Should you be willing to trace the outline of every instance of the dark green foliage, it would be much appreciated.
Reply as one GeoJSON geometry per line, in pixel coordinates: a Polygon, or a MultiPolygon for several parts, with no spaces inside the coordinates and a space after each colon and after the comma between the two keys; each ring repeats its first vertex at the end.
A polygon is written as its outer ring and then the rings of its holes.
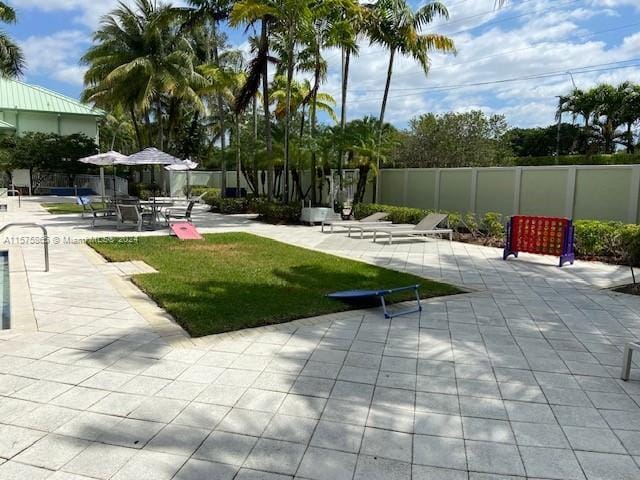
{"type": "Polygon", "coordinates": [[[508,164],[511,153],[505,140],[507,124],[503,116],[495,115],[488,117],[481,110],[462,113],[427,114],[411,119],[409,132],[402,133],[400,145],[394,152],[391,163],[398,167],[439,167],[490,166],[508,164]]]}
{"type": "MultiPolygon", "coordinates": [[[[178,321],[191,335],[199,336],[282,322],[350,309],[347,305],[327,298],[325,294],[337,290],[378,288],[420,284],[423,298],[460,293],[456,287],[414,276],[285,244],[245,233],[205,235],[204,241],[182,242],[171,236],[137,238],[135,243],[122,243],[93,241],[89,244],[112,261],[142,260],[155,268],[159,273],[136,275],[132,280],[178,321]]],[[[410,299],[413,293],[409,292],[403,299],[410,299]]]]}
{"type": "Polygon", "coordinates": [[[238,198],[206,197],[205,200],[207,204],[211,206],[212,211],[224,214],[239,214],[250,213],[249,202],[248,198],[238,198]]]}
{"type": "Polygon", "coordinates": [[[301,208],[299,204],[285,204],[269,202],[257,202],[252,205],[262,220],[269,222],[280,223],[280,222],[287,223],[298,223],[301,212],[301,208]]]}
{"type": "Polygon", "coordinates": [[[27,169],[32,170],[37,169],[49,172],[63,172],[70,175],[87,172],[91,167],[76,160],[95,154],[98,150],[94,140],[82,134],[76,134],[65,136],[49,133],[28,132],[20,136],[10,136],[0,138],[0,150],[5,150],[3,169],[9,170],[14,169],[27,169]]]}
{"type": "Polygon", "coordinates": [[[636,164],[640,163],[640,154],[635,154],[618,153],[614,154],[588,155],[569,155],[557,157],[553,156],[537,157],[521,157],[517,159],[517,164],[521,166],[534,166],[557,165],[609,165],[632,164],[636,164]]]}
{"type": "MultiPolygon", "coordinates": [[[[508,143],[511,150],[516,157],[539,157],[552,156],[556,154],[558,145],[558,128],[557,123],[546,127],[528,128],[513,128],[507,132],[506,137],[508,143]]],[[[560,155],[581,154],[586,153],[586,143],[584,134],[579,126],[572,124],[562,123],[560,130],[560,155]]],[[[516,163],[523,166],[522,159],[518,158],[516,163]]]]}
{"type": "MultiPolygon", "coordinates": [[[[493,212],[489,212],[480,218],[475,214],[470,212],[462,214],[455,212],[441,212],[448,214],[448,222],[449,228],[453,229],[455,233],[471,234],[475,236],[498,238],[504,235],[504,220],[501,214],[493,212]]],[[[377,212],[385,212],[389,213],[387,219],[394,223],[409,224],[416,224],[430,213],[434,213],[434,210],[427,210],[415,208],[393,206],[377,204],[357,204],[354,208],[354,215],[357,220],[377,212]]]]}
{"type": "Polygon", "coordinates": [[[197,197],[205,193],[207,194],[202,198],[205,202],[209,199],[220,198],[220,190],[219,188],[200,186],[190,186],[188,190],[185,185],[184,192],[185,195],[190,194],[191,197],[197,197]]]}

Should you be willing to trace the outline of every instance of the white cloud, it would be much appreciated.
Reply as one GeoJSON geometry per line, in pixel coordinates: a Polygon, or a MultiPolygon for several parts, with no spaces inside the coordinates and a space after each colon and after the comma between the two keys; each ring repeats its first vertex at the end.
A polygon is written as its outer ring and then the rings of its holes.
{"type": "Polygon", "coordinates": [[[27,79],[30,74],[47,75],[60,81],[74,85],[82,85],[85,68],[79,65],[79,59],[90,43],[85,32],[77,30],[70,30],[57,32],[51,35],[43,36],[31,36],[20,43],[24,52],[27,63],[27,79]]]}
{"type": "MultiPolygon", "coordinates": [[[[460,23],[479,24],[489,20],[489,25],[482,29],[451,34],[458,47],[458,56],[432,54],[432,67],[427,78],[413,60],[397,57],[387,109],[387,119],[403,126],[414,115],[426,112],[463,111],[480,107],[488,113],[503,113],[511,124],[527,126],[553,124],[557,100],[555,96],[567,93],[573,85],[568,71],[573,71],[578,86],[586,88],[602,81],[618,82],[640,78],[640,67],[599,72],[579,73],[579,67],[616,62],[640,57],[640,33],[633,34],[634,29],[622,29],[611,33],[620,37],[613,45],[602,40],[597,31],[632,23],[639,18],[633,17],[600,27],[593,19],[612,14],[608,9],[639,5],[638,0],[593,0],[574,5],[547,0],[512,1],[511,6],[500,12],[487,13],[494,3],[490,1],[464,2],[457,8],[464,9],[460,23]],[[558,76],[459,88],[453,86],[532,76],[547,72],[558,72],[558,76]]],[[[367,114],[378,115],[383,92],[389,53],[376,46],[362,45],[360,57],[352,59],[349,89],[349,117],[353,118],[367,114]]],[[[340,90],[339,53],[326,54],[331,62],[331,71],[324,89],[339,98],[340,90]]],[[[458,24],[443,28],[434,28],[429,30],[454,32],[460,28],[458,24]]]]}

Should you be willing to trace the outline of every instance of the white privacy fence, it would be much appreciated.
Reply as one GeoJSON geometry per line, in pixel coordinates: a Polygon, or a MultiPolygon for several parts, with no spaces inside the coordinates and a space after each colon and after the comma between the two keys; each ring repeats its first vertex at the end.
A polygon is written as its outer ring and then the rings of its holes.
{"type": "MultiPolygon", "coordinates": [[[[163,172],[165,180],[165,189],[173,196],[184,196],[187,185],[194,187],[199,187],[221,188],[222,178],[222,171],[206,171],[194,170],[192,171],[179,171],[163,172]]],[[[321,202],[329,203],[331,198],[336,197],[339,189],[339,178],[337,170],[332,170],[330,174],[318,179],[318,188],[322,197],[321,202]]],[[[352,199],[354,195],[358,178],[358,170],[343,170],[344,199],[352,199]]],[[[307,194],[310,186],[310,174],[307,170],[301,173],[302,190],[308,200],[311,196],[307,194]]],[[[227,187],[236,188],[236,171],[227,171],[227,187]]],[[[259,171],[258,176],[258,194],[266,194],[266,185],[261,182],[262,176],[266,177],[266,172],[259,171]]],[[[240,188],[246,189],[248,193],[252,193],[244,175],[240,174],[240,188]]],[[[293,180],[290,176],[290,188],[293,188],[293,180]]]]}

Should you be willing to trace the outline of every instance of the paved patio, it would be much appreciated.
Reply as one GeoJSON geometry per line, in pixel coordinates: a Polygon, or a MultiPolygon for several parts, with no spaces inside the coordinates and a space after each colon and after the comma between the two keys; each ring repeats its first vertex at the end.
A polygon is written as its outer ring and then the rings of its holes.
{"type": "MultiPolygon", "coordinates": [[[[262,479],[357,480],[396,479],[640,479],[640,367],[632,371],[632,382],[618,381],[622,344],[640,332],[640,299],[600,289],[628,279],[626,269],[583,262],[558,270],[552,258],[531,256],[503,263],[496,249],[439,241],[411,241],[390,246],[319,233],[319,228],[272,226],[199,212],[197,220],[203,231],[244,230],[279,240],[467,286],[475,293],[427,302],[424,314],[384,320],[378,311],[357,311],[199,339],[190,339],[139,292],[121,278],[132,270],[105,265],[82,244],[64,242],[94,234],[75,217],[52,217],[27,200],[20,211],[13,204],[0,221],[32,220],[47,224],[53,237],[51,273],[42,273],[41,245],[22,245],[38,329],[0,332],[0,479],[262,479]]],[[[32,235],[16,230],[11,235],[32,235]]]]}

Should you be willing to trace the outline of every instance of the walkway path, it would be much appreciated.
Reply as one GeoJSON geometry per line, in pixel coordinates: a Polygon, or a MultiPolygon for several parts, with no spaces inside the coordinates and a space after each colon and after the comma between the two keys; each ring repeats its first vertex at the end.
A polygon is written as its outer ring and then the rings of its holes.
{"type": "Polygon", "coordinates": [[[248,220],[198,213],[198,223],[204,231],[244,230],[291,243],[471,287],[475,293],[429,302],[424,314],[384,321],[378,312],[357,311],[278,326],[192,340],[121,277],[128,269],[107,267],[83,245],[63,242],[95,234],[71,217],[51,216],[29,201],[18,212],[13,203],[1,222],[33,220],[48,224],[53,237],[51,273],[41,273],[42,254],[37,245],[22,246],[38,330],[0,332],[0,479],[268,479],[350,480],[401,479],[640,479],[640,367],[627,384],[618,380],[622,344],[640,331],[640,299],[600,289],[627,279],[626,269],[582,262],[558,270],[552,258],[532,256],[503,263],[498,250],[443,241],[407,242],[390,246],[321,233],[318,228],[269,226],[248,220]]]}

